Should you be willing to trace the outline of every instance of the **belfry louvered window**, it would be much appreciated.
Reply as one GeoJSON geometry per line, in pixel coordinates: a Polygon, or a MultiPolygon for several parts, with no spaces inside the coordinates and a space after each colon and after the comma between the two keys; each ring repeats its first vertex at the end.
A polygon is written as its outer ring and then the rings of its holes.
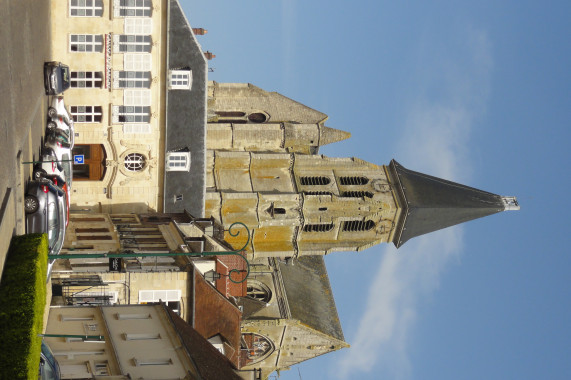
{"type": "Polygon", "coordinates": [[[351,232],[366,231],[370,230],[374,228],[375,224],[373,221],[369,220],[366,221],[362,220],[351,220],[349,221],[344,221],[342,226],[342,230],[351,232]]]}
{"type": "Polygon", "coordinates": [[[343,185],[366,185],[369,181],[369,179],[365,177],[359,176],[346,176],[344,177],[340,177],[340,184],[343,185]]]}
{"type": "Polygon", "coordinates": [[[345,191],[347,192],[343,192],[342,196],[345,197],[364,197],[371,198],[373,197],[373,193],[365,191],[345,191]]]}
{"type": "Polygon", "coordinates": [[[327,223],[325,224],[308,224],[303,227],[303,231],[306,232],[327,232],[332,230],[333,228],[333,223],[327,223]]]}
{"type": "Polygon", "coordinates": [[[300,177],[300,181],[301,185],[316,185],[320,186],[329,184],[331,180],[327,177],[323,176],[306,176],[304,177],[300,177]]]}

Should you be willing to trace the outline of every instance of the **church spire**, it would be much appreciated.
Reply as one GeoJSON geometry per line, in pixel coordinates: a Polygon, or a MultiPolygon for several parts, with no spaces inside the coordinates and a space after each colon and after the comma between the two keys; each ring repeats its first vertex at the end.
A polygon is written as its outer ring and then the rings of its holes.
{"type": "Polygon", "coordinates": [[[406,169],[396,161],[392,160],[389,167],[393,182],[397,191],[403,210],[402,217],[397,226],[393,241],[397,248],[413,237],[421,235],[475,219],[508,210],[519,210],[519,205],[515,197],[504,197],[460,184],[406,169]]]}

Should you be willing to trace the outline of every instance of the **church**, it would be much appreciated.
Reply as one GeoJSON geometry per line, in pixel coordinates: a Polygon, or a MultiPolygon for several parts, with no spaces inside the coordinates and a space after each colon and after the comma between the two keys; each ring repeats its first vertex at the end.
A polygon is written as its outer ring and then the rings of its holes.
{"type": "Polygon", "coordinates": [[[411,170],[392,159],[389,165],[377,165],[355,158],[332,158],[317,154],[321,146],[349,138],[349,133],[325,126],[326,115],[275,92],[268,92],[250,84],[231,84],[210,82],[208,88],[208,106],[205,214],[214,218],[226,227],[237,221],[247,224],[253,235],[249,253],[252,258],[268,257],[297,258],[304,256],[323,255],[338,251],[359,251],[380,243],[392,243],[398,248],[411,238],[501,211],[520,209],[516,198],[501,196],[411,170]]]}
{"type": "MultiPolygon", "coordinates": [[[[502,196],[411,170],[393,159],[385,166],[353,158],[327,157],[318,153],[320,147],[347,139],[351,133],[326,126],[329,116],[285,96],[245,83],[219,83],[208,80],[208,61],[215,55],[203,51],[198,39],[206,30],[192,27],[177,0],[86,2],[53,2],[52,13],[66,15],[66,22],[53,18],[54,59],[70,64],[72,85],[65,97],[75,123],[75,154],[84,154],[85,164],[73,166],[74,179],[70,222],[63,251],[72,254],[103,252],[205,252],[204,242],[238,250],[244,247],[249,263],[246,296],[237,296],[232,306],[241,311],[237,342],[230,356],[241,358],[235,370],[258,371],[264,378],[273,372],[346,346],[323,256],[336,251],[360,251],[381,243],[392,243],[398,248],[412,238],[488,215],[520,208],[515,197],[502,196]],[[231,235],[231,225],[243,223],[251,234],[231,235]]],[[[124,261],[113,274],[105,260],[73,258],[53,275],[59,282],[73,284],[87,277],[101,287],[116,288],[116,296],[90,291],[89,298],[114,299],[118,305],[162,301],[193,326],[189,264],[180,265],[172,259],[146,261],[139,258],[124,261]]]]}

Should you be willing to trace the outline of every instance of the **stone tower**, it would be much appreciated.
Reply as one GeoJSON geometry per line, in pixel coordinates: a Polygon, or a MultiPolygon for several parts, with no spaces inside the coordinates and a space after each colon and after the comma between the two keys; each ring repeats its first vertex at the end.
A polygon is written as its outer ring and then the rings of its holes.
{"type": "Polygon", "coordinates": [[[206,217],[212,216],[227,228],[234,222],[241,222],[247,225],[253,234],[249,253],[251,257],[294,257],[327,254],[334,251],[358,251],[382,242],[393,242],[398,248],[410,238],[504,210],[519,208],[516,198],[500,196],[406,169],[394,160],[387,166],[375,165],[356,158],[331,158],[318,154],[319,146],[347,139],[351,134],[324,126],[326,115],[274,92],[267,92],[250,84],[225,84],[210,81],[208,91],[207,155],[206,161],[207,181],[205,208],[206,217]]]}

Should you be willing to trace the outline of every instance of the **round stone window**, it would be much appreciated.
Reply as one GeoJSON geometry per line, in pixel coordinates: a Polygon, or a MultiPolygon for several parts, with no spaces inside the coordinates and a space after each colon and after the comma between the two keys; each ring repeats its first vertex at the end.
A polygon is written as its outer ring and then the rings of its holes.
{"type": "Polygon", "coordinates": [[[141,154],[137,153],[132,153],[125,156],[124,163],[125,168],[129,171],[136,172],[143,170],[145,166],[146,161],[145,157],[141,154]]]}

